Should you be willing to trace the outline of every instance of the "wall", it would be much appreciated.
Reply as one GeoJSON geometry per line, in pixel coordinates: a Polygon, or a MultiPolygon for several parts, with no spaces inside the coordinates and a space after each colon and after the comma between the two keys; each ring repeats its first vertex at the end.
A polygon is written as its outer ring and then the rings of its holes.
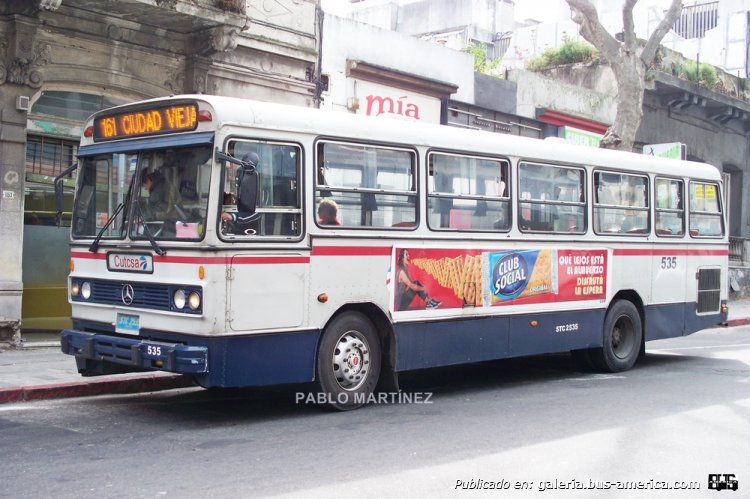
{"type": "MultiPolygon", "coordinates": [[[[575,82],[569,83],[561,80],[559,73],[556,78],[546,76],[542,74],[521,70],[509,70],[508,79],[517,83],[517,114],[534,119],[538,108],[548,108],[601,123],[611,123],[615,113],[616,104],[613,93],[602,93],[594,91],[581,85],[581,80],[577,78],[575,82]]],[[[595,88],[600,83],[594,83],[595,88]]]]}
{"type": "Polygon", "coordinates": [[[353,94],[352,83],[347,76],[347,61],[361,61],[395,71],[405,72],[423,78],[458,85],[458,91],[451,98],[467,102],[473,101],[474,93],[473,58],[470,54],[449,49],[438,44],[425,42],[399,33],[384,30],[362,23],[326,14],[323,25],[322,56],[321,71],[329,76],[328,92],[324,92],[321,107],[329,109],[347,110],[347,98],[353,94]]]}
{"type": "Polygon", "coordinates": [[[25,114],[17,111],[15,102],[17,91],[6,89],[0,93],[0,161],[0,233],[2,240],[0,247],[0,349],[4,345],[17,346],[20,340],[19,321],[21,314],[22,282],[21,263],[22,259],[23,189],[23,161],[25,153],[25,114]]]}

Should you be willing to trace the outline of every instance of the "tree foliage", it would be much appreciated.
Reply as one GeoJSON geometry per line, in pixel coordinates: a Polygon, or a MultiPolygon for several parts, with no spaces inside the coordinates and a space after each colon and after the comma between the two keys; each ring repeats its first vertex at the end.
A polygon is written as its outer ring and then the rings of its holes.
{"type": "Polygon", "coordinates": [[[463,51],[470,53],[474,58],[474,71],[479,73],[486,74],[495,75],[499,67],[500,63],[500,59],[494,59],[488,60],[487,52],[487,48],[485,44],[477,42],[474,42],[463,51]]]}
{"type": "Polygon", "coordinates": [[[609,63],[614,73],[618,88],[616,115],[613,124],[607,131],[601,143],[601,147],[628,150],[632,150],[636,134],[643,115],[642,106],[646,71],[653,61],[660,43],[679,16],[682,10],[682,0],[672,0],[670,7],[659,24],[644,45],[640,45],[636,39],[633,15],[633,9],[638,0],[624,0],[622,8],[623,29],[621,42],[604,28],[599,19],[598,12],[590,0],[566,0],[572,11],[572,19],[579,25],[581,35],[598,49],[602,58],[609,63]]]}

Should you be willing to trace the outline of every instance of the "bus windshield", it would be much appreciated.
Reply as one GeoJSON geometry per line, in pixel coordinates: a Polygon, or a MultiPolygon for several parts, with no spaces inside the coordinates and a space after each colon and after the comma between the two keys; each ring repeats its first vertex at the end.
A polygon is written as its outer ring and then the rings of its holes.
{"type": "Polygon", "coordinates": [[[84,157],[73,214],[72,231],[74,238],[94,238],[105,228],[101,238],[123,238],[127,235],[132,239],[145,239],[151,237],[158,240],[189,239],[201,239],[205,231],[211,168],[211,149],[207,146],[150,150],[137,153],[118,153],[84,157]],[[124,209],[117,209],[122,204],[124,209]]]}

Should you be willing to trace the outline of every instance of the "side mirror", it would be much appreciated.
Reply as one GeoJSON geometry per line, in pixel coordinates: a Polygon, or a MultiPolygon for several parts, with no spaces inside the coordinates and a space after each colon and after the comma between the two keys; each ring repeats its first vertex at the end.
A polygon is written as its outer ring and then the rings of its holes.
{"type": "Polygon", "coordinates": [[[72,164],[57,176],[54,178],[55,201],[56,215],[55,220],[56,226],[60,226],[62,217],[63,207],[63,179],[77,169],[78,165],[77,162],[72,164]]]}
{"type": "Polygon", "coordinates": [[[235,180],[237,188],[237,200],[236,198],[238,212],[251,215],[255,213],[257,208],[258,186],[258,177],[256,167],[258,160],[257,155],[253,153],[249,154],[247,158],[241,160],[222,152],[216,149],[216,159],[219,161],[227,161],[240,167],[237,172],[237,176],[235,180]]]}

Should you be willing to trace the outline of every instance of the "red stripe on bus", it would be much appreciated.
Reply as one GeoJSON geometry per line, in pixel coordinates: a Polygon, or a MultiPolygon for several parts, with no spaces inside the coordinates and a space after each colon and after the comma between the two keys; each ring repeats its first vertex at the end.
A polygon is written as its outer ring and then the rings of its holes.
{"type": "Polygon", "coordinates": [[[658,256],[662,255],[701,256],[728,256],[728,249],[642,249],[613,249],[613,256],[658,256]]]}
{"type": "Polygon", "coordinates": [[[106,259],[106,254],[102,253],[78,252],[71,252],[71,258],[88,259],[99,259],[103,260],[106,259]]]}
{"type": "Polygon", "coordinates": [[[392,251],[390,247],[372,247],[350,246],[315,246],[312,250],[312,255],[315,256],[390,256],[392,251]]]}
{"type": "Polygon", "coordinates": [[[306,256],[241,256],[232,258],[232,264],[292,264],[294,263],[309,264],[310,258],[306,256]]]}

